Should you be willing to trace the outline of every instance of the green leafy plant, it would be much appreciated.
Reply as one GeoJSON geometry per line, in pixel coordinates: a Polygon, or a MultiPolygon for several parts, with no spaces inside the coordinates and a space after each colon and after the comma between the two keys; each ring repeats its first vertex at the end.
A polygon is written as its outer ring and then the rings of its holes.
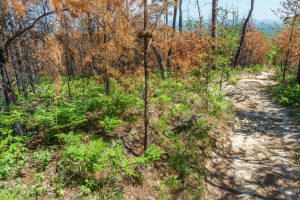
{"type": "Polygon", "coordinates": [[[22,167],[26,164],[27,159],[25,155],[25,153],[27,150],[22,142],[24,140],[20,137],[14,137],[9,135],[9,136],[4,139],[0,142],[0,179],[8,179],[13,177],[17,175],[22,167]]]}
{"type": "Polygon", "coordinates": [[[300,85],[298,84],[291,85],[289,84],[287,85],[279,85],[274,88],[273,88],[272,92],[274,95],[273,99],[278,102],[284,105],[292,106],[296,107],[300,107],[300,85]]]}
{"type": "Polygon", "coordinates": [[[34,152],[31,157],[34,163],[34,166],[38,168],[39,171],[45,171],[46,168],[51,161],[52,159],[52,152],[51,152],[48,150],[41,150],[34,152]]]}
{"type": "Polygon", "coordinates": [[[55,135],[61,143],[67,144],[69,145],[79,143],[81,140],[82,142],[83,136],[80,134],[75,134],[72,132],[67,133],[69,134],[62,133],[55,135]]]}
{"type": "Polygon", "coordinates": [[[75,174],[81,174],[99,172],[103,174],[103,179],[107,181],[110,180],[118,180],[127,175],[131,176],[136,175],[134,171],[131,167],[128,158],[124,155],[123,151],[123,147],[119,142],[115,147],[111,147],[105,142],[101,139],[99,139],[86,144],[75,144],[66,146],[62,154],[62,158],[59,164],[62,171],[60,172],[75,174]]]}
{"type": "Polygon", "coordinates": [[[169,162],[172,168],[178,172],[179,173],[179,177],[178,178],[183,181],[190,175],[192,169],[191,169],[189,161],[189,157],[183,152],[179,151],[181,150],[177,150],[170,153],[169,162]]]}
{"type": "Polygon", "coordinates": [[[209,109],[212,114],[216,117],[220,117],[223,115],[221,114],[227,113],[231,111],[231,104],[229,100],[227,98],[226,100],[225,93],[223,92],[219,92],[221,91],[212,90],[209,96],[209,109]]]}
{"type": "Polygon", "coordinates": [[[105,117],[105,118],[99,121],[99,124],[104,128],[105,132],[109,134],[116,128],[123,124],[123,121],[115,117],[105,117]]]}
{"type": "Polygon", "coordinates": [[[136,160],[133,162],[139,165],[145,165],[156,161],[160,159],[162,155],[164,155],[166,152],[160,148],[154,145],[151,145],[146,151],[143,156],[134,159],[136,160]]]}

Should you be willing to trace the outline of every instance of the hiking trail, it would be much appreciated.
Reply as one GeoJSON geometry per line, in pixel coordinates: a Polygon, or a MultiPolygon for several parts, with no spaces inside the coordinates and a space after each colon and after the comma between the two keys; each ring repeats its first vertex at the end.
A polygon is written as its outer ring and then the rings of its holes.
{"type": "Polygon", "coordinates": [[[300,199],[300,166],[295,157],[295,148],[299,143],[300,130],[298,125],[289,114],[289,110],[277,104],[273,103],[267,91],[271,86],[277,83],[270,78],[275,74],[272,70],[254,75],[244,74],[237,85],[226,85],[225,88],[230,98],[237,113],[236,119],[233,123],[234,127],[231,133],[225,133],[227,144],[224,148],[216,151],[212,154],[212,158],[205,164],[210,174],[207,180],[207,188],[206,199],[213,200],[219,199],[226,200],[234,199],[251,200],[261,199],[276,200],[282,199],[295,200],[300,199]]]}

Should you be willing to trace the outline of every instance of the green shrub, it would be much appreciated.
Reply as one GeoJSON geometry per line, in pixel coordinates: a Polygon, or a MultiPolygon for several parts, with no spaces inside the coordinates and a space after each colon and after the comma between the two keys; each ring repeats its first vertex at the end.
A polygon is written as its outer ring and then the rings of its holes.
{"type": "Polygon", "coordinates": [[[99,121],[99,123],[104,129],[107,134],[109,134],[116,128],[122,125],[123,123],[123,121],[115,117],[110,117],[106,116],[105,118],[99,121]]]}
{"type": "Polygon", "coordinates": [[[25,166],[26,162],[26,158],[25,153],[27,150],[24,145],[23,142],[23,138],[19,137],[14,137],[9,135],[4,139],[0,141],[0,180],[3,179],[7,179],[12,178],[17,175],[22,167],[25,166]]]}
{"type": "Polygon", "coordinates": [[[296,107],[300,107],[300,85],[298,84],[293,85],[287,84],[289,85],[279,85],[272,89],[273,96],[273,100],[274,100],[284,105],[286,105],[296,107]]]}
{"type": "Polygon", "coordinates": [[[148,148],[144,154],[143,156],[135,158],[134,163],[140,165],[144,165],[149,164],[156,161],[160,159],[163,154],[167,153],[160,148],[154,145],[153,145],[149,147],[148,148]]]}
{"type": "Polygon", "coordinates": [[[183,181],[189,176],[192,170],[190,166],[189,160],[189,156],[187,155],[183,152],[179,150],[176,150],[170,153],[169,162],[171,166],[174,170],[178,172],[179,176],[178,178],[183,181]]]}
{"type": "Polygon", "coordinates": [[[153,125],[158,129],[156,130],[161,131],[163,132],[167,130],[171,123],[169,118],[167,117],[163,117],[165,116],[158,118],[157,117],[154,121],[153,119],[153,125]]]}
{"type": "Polygon", "coordinates": [[[62,133],[55,135],[61,143],[68,144],[68,145],[75,144],[76,144],[82,141],[83,137],[81,134],[75,134],[72,132],[67,133],[69,134],[62,133]]]}
{"type": "Polygon", "coordinates": [[[0,189],[0,199],[7,200],[13,200],[17,199],[16,196],[17,198],[17,193],[15,192],[12,193],[11,191],[4,189],[0,189]]]}
{"type": "Polygon", "coordinates": [[[87,121],[86,117],[85,112],[80,105],[75,103],[76,102],[70,102],[63,100],[58,103],[58,104],[45,108],[40,107],[35,113],[34,118],[35,124],[38,125],[49,128],[53,129],[54,128],[56,129],[61,128],[72,127],[82,124],[87,121]]]}
{"type": "Polygon", "coordinates": [[[182,119],[190,119],[192,114],[192,111],[189,105],[185,103],[181,103],[177,104],[174,104],[176,105],[172,106],[171,110],[171,114],[174,118],[175,117],[182,119]]]}
{"type": "Polygon", "coordinates": [[[163,179],[162,183],[168,187],[168,188],[172,190],[176,190],[180,188],[182,186],[182,182],[179,180],[177,176],[171,176],[173,175],[169,176],[168,176],[163,179]]]}
{"type": "Polygon", "coordinates": [[[226,99],[226,94],[223,92],[218,91],[214,90],[210,92],[209,99],[209,111],[216,117],[220,117],[223,115],[221,114],[227,113],[231,111],[231,105],[230,100],[226,99]]]}
{"type": "Polygon", "coordinates": [[[182,184],[181,180],[179,180],[177,176],[171,175],[169,175],[164,178],[163,179],[160,183],[158,187],[159,191],[159,199],[164,200],[170,200],[175,198],[173,197],[172,199],[172,194],[174,193],[181,188],[182,188],[182,184]]]}
{"type": "Polygon", "coordinates": [[[104,181],[112,180],[116,180],[121,178],[126,175],[130,176],[135,175],[134,171],[131,167],[128,159],[123,153],[123,147],[119,142],[115,147],[111,147],[105,142],[101,139],[99,139],[86,144],[77,144],[66,146],[62,154],[62,157],[59,165],[62,171],[67,174],[78,174],[82,175],[88,173],[100,172],[105,175],[104,181]]]}
{"type": "Polygon", "coordinates": [[[196,136],[197,139],[205,139],[208,135],[208,134],[211,129],[211,125],[208,124],[208,122],[202,119],[198,119],[194,125],[192,126],[191,131],[194,136],[196,136]]]}
{"type": "Polygon", "coordinates": [[[48,150],[39,150],[35,152],[34,152],[31,157],[33,161],[35,166],[37,167],[39,171],[45,171],[46,168],[51,161],[52,159],[52,152],[51,152],[48,150]]]}

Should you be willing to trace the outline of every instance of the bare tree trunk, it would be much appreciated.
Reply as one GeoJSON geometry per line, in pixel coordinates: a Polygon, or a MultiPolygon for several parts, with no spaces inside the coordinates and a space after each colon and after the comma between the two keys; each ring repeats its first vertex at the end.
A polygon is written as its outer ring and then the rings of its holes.
{"type": "Polygon", "coordinates": [[[238,63],[240,56],[242,48],[243,48],[245,36],[249,22],[251,18],[254,8],[254,0],[251,0],[251,7],[247,17],[244,23],[243,27],[242,34],[238,50],[233,63],[233,66],[236,67],[238,63]]]}
{"type": "MultiPolygon", "coordinates": [[[[174,6],[173,21],[173,29],[175,33],[176,31],[176,24],[178,5],[178,0],[174,0],[174,6]]],[[[167,69],[169,73],[172,71],[171,68],[171,56],[173,52],[173,50],[174,49],[170,48],[167,55],[167,69]]]]}
{"type": "Polygon", "coordinates": [[[222,64],[221,74],[220,87],[220,91],[222,91],[223,84],[224,72],[225,66],[226,65],[222,64]]]}
{"type": "Polygon", "coordinates": [[[5,100],[6,106],[8,106],[15,103],[15,98],[14,96],[12,87],[6,70],[6,61],[4,53],[4,50],[0,48],[0,69],[1,77],[4,93],[5,100]]]}
{"type": "Polygon", "coordinates": [[[173,30],[176,30],[177,14],[178,8],[178,0],[174,0],[174,6],[173,21],[173,30]]]}
{"type": "Polygon", "coordinates": [[[165,0],[165,5],[166,9],[165,13],[166,11],[165,15],[165,19],[166,21],[165,22],[167,26],[168,24],[168,20],[169,22],[168,18],[169,12],[168,14],[169,7],[168,3],[169,5],[168,0],[165,0]]]}
{"type": "Polygon", "coordinates": [[[283,68],[283,82],[285,82],[286,77],[286,73],[288,65],[289,57],[290,57],[291,49],[292,41],[294,33],[294,29],[295,25],[296,17],[294,17],[292,23],[291,31],[288,44],[288,49],[284,63],[283,68]]]}
{"type": "Polygon", "coordinates": [[[65,51],[66,66],[67,78],[68,94],[68,95],[70,99],[72,95],[71,92],[71,84],[70,86],[71,78],[71,65],[73,65],[69,62],[71,62],[69,58],[70,57],[67,47],[65,51]]]}
{"type": "MultiPolygon", "coordinates": [[[[149,78],[148,59],[148,39],[147,34],[145,34],[144,39],[144,70],[145,84],[144,103],[144,129],[144,151],[146,151],[148,147],[148,138],[149,120],[149,78]]],[[[144,33],[146,33],[148,25],[148,4],[147,0],[144,0],[144,33]]]]}
{"type": "Polygon", "coordinates": [[[158,64],[160,69],[161,77],[164,81],[165,79],[164,67],[162,57],[161,55],[153,45],[153,50],[156,56],[158,64]]]}
{"type": "Polygon", "coordinates": [[[106,95],[108,95],[109,96],[111,91],[110,82],[110,76],[108,71],[108,67],[105,68],[104,77],[105,87],[105,91],[106,95]]]}
{"type": "Polygon", "coordinates": [[[218,0],[213,0],[212,3],[212,17],[211,34],[212,39],[213,37],[213,42],[212,49],[214,50],[216,49],[217,35],[217,14],[218,4],[218,0]]]}
{"type": "Polygon", "coordinates": [[[299,58],[298,68],[297,79],[296,80],[299,85],[300,83],[300,60],[299,58]]]}
{"type": "Polygon", "coordinates": [[[182,31],[183,29],[183,15],[182,6],[183,0],[179,0],[179,31],[182,31]]]}
{"type": "Polygon", "coordinates": [[[199,23],[201,23],[202,16],[201,15],[201,10],[199,0],[196,0],[197,9],[199,17],[199,23]]]}

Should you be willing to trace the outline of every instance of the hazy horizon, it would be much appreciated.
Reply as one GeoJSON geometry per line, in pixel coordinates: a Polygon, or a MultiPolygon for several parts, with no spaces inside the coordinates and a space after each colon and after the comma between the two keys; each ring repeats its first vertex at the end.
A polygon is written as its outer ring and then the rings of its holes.
{"type": "MultiPolygon", "coordinates": [[[[256,0],[255,2],[255,6],[253,15],[253,19],[258,20],[278,20],[279,22],[280,18],[271,10],[276,10],[276,9],[281,7],[280,4],[281,0],[256,0]]],[[[251,1],[249,0],[219,0],[219,7],[230,8],[234,8],[238,7],[240,16],[242,17],[246,16],[250,8],[250,5],[251,1]]],[[[196,0],[185,0],[187,1],[183,1],[183,6],[184,14],[186,18],[198,18],[198,13],[196,4],[196,0]]],[[[209,18],[211,14],[211,0],[199,0],[200,4],[201,10],[205,18],[209,18]]]]}

